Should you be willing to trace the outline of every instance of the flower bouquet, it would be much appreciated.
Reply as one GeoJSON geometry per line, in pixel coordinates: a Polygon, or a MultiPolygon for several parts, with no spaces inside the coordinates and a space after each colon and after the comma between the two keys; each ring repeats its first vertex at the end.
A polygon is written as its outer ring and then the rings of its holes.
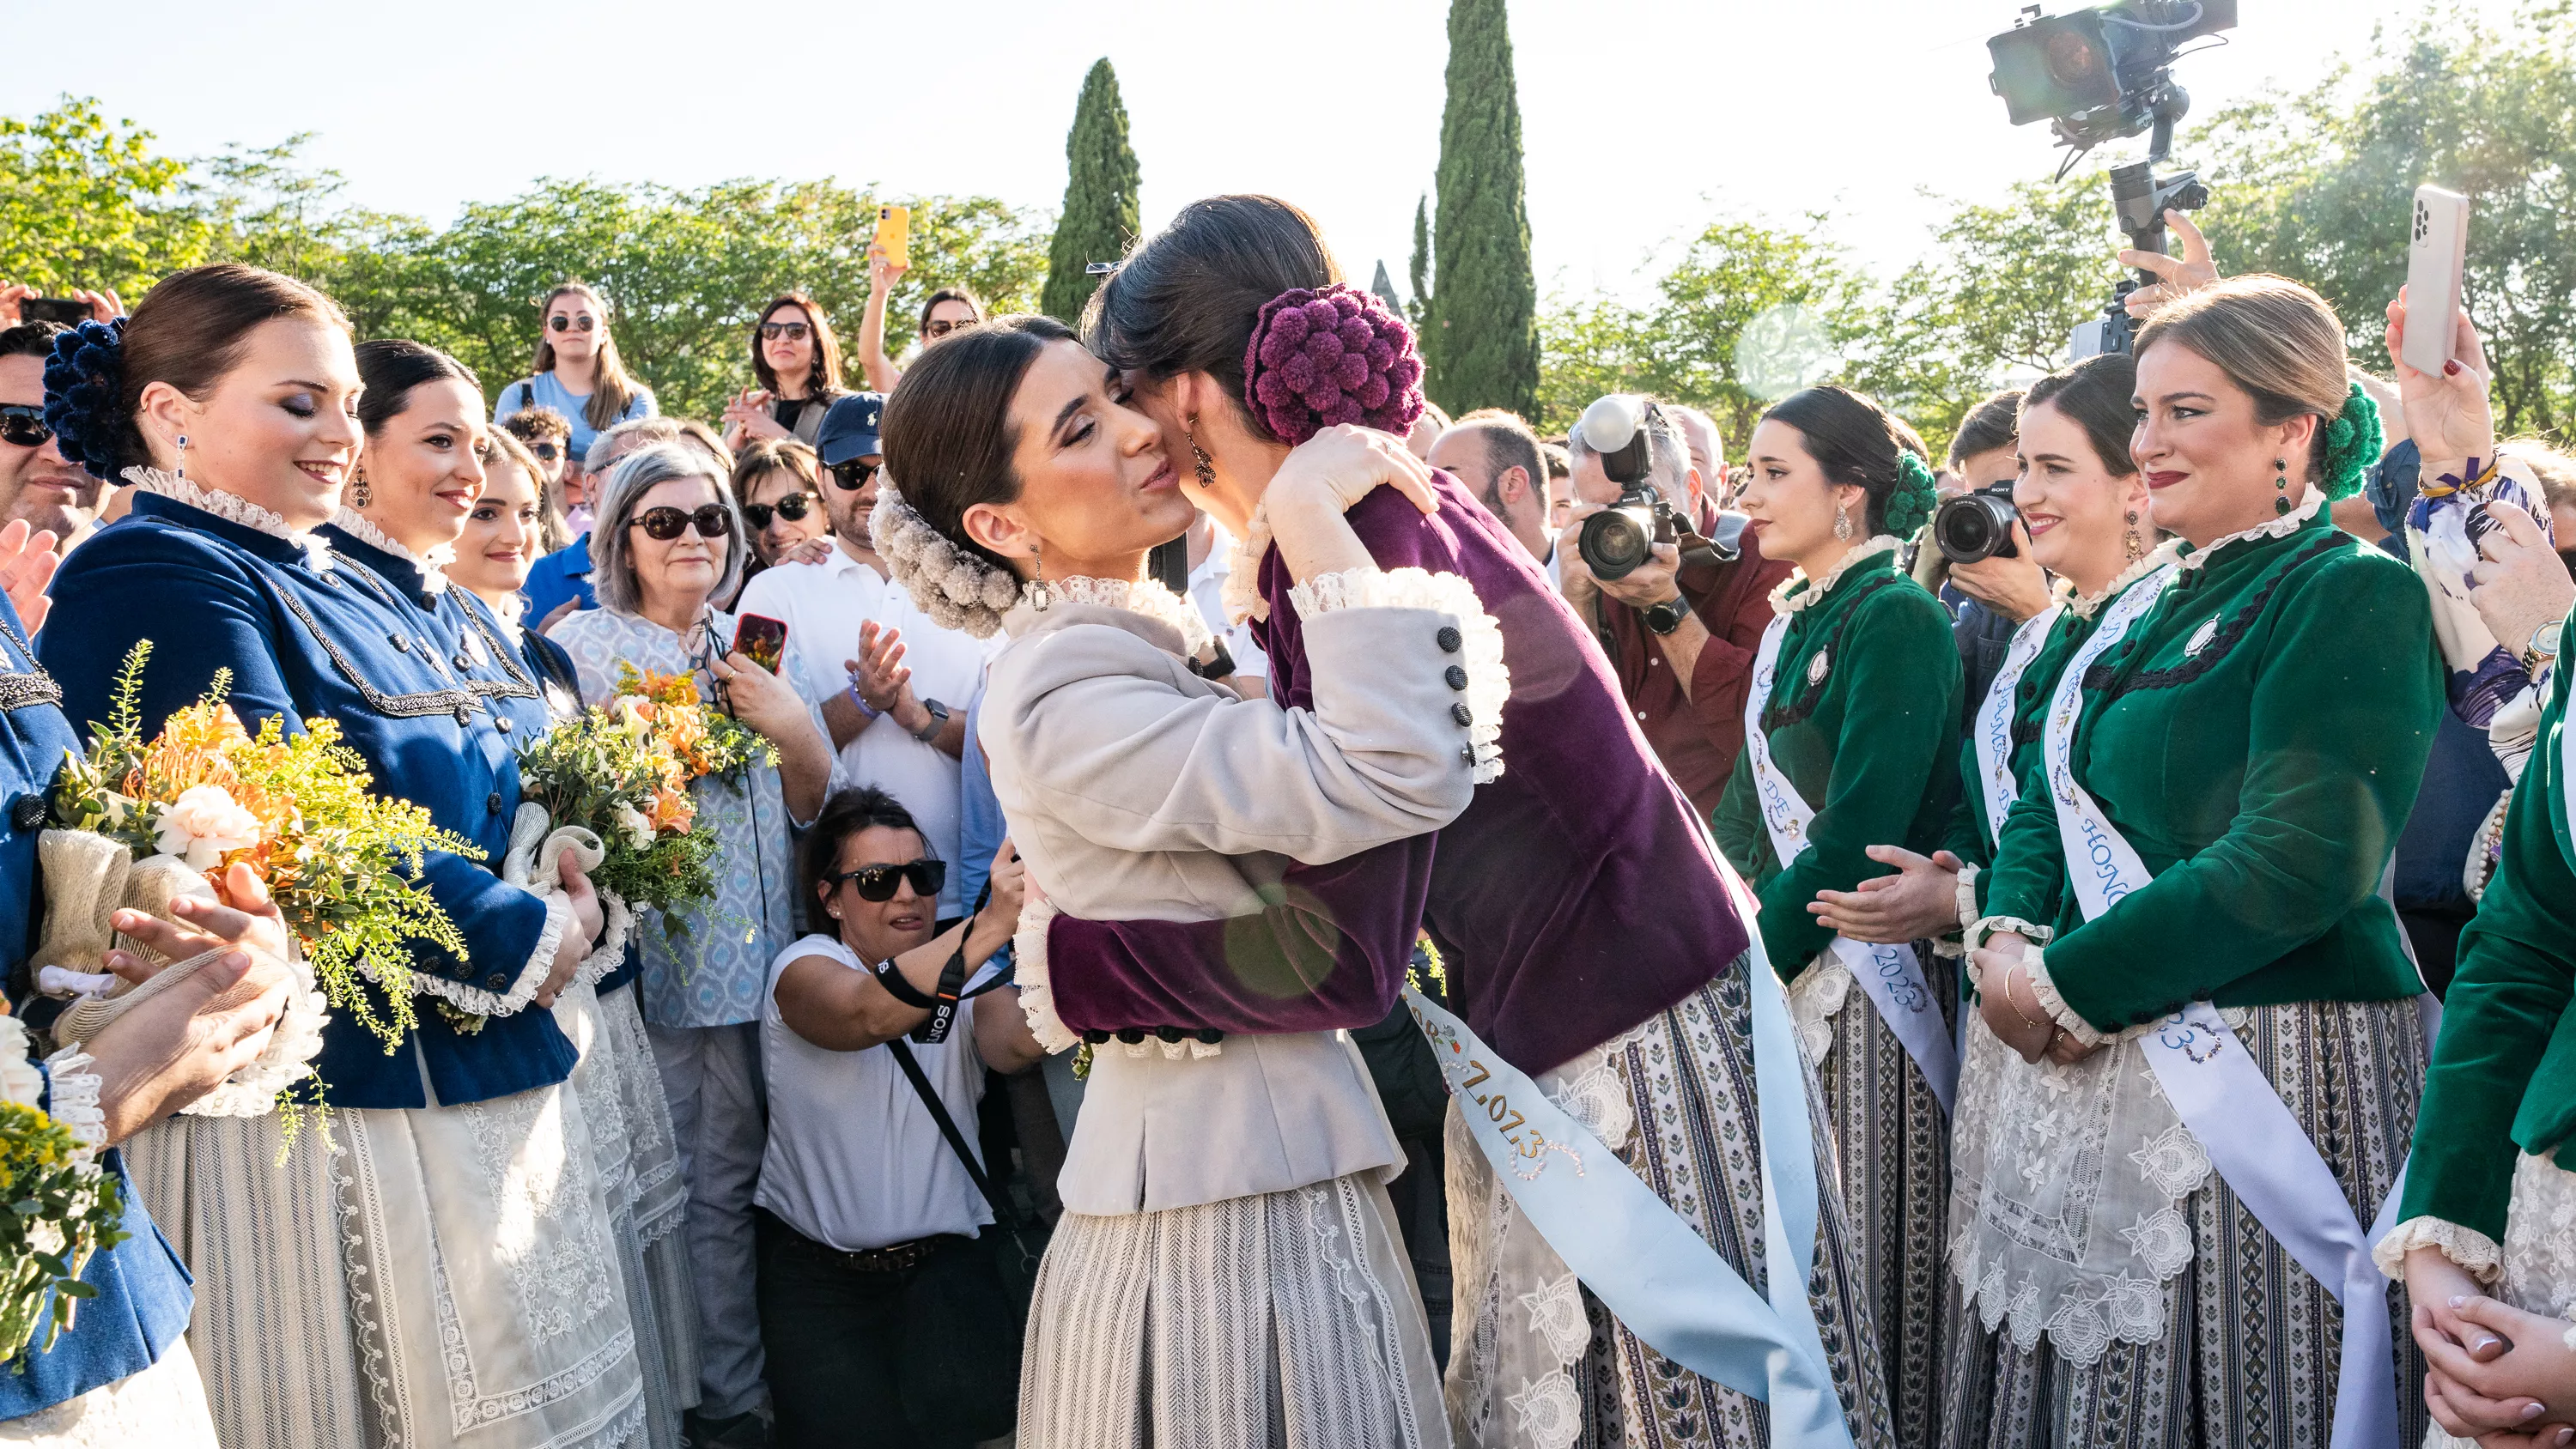
{"type": "Polygon", "coordinates": [[[676,944],[687,935],[686,918],[714,899],[717,887],[712,860],[718,844],[712,826],[698,820],[690,786],[711,775],[739,786],[752,759],[776,763],[775,749],[747,725],[702,703],[693,677],[641,672],[625,664],[612,699],[559,724],[523,748],[519,762],[525,803],[514,827],[509,877],[536,873],[566,846],[572,847],[602,900],[609,936],[593,954],[596,978],[616,961],[633,910],[658,909],[667,939],[676,944]]]}
{"type": "MultiPolygon", "coordinates": [[[[42,977],[87,989],[56,1025],[57,1040],[86,1040],[135,999],[122,981],[95,975],[112,940],[107,918],[120,905],[164,916],[178,894],[221,898],[213,879],[236,863],[248,865],[273,898],[309,978],[291,999],[266,1055],[189,1111],[204,1115],[258,1115],[311,1070],[326,1006],[350,1012],[394,1050],[413,1026],[411,957],[416,942],[465,955],[463,935],[416,879],[431,849],[480,857],[473,843],[434,826],[426,809],[372,794],[366,762],[342,743],[336,722],[315,718],[292,740],[273,717],[251,734],[224,699],[230,675],[220,670],[199,702],[172,714],[152,740],[142,739],[137,701],[150,643],[137,643],[119,674],[108,722],[95,727],[88,754],[69,757],[50,794],[51,824],[38,843],[48,891],[42,977]]],[[[152,989],[184,964],[138,989],[152,989]]]]}
{"type": "Polygon", "coordinates": [[[96,1077],[83,1071],[90,1062],[75,1050],[54,1057],[53,1112],[42,1107],[46,1079],[28,1060],[28,1033],[17,1017],[0,1014],[0,1360],[16,1360],[30,1345],[49,1304],[56,1309],[38,1351],[50,1349],[59,1333],[72,1324],[79,1300],[96,1296],[98,1289],[79,1278],[93,1252],[124,1242],[122,1194],[118,1180],[95,1164],[94,1155],[104,1136],[96,1077]]]}

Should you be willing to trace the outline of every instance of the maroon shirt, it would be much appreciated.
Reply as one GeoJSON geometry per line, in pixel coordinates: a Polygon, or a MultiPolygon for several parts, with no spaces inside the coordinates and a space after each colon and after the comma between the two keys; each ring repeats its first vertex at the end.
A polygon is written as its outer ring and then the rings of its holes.
{"type": "MultiPolygon", "coordinates": [[[[1693,609],[1709,636],[1693,667],[1690,691],[1685,691],[1671,660],[1636,610],[1604,595],[1599,600],[1603,637],[1625,698],[1644,735],[1703,819],[1712,819],[1743,747],[1743,719],[1753,659],[1772,616],[1769,593],[1795,571],[1793,565],[1764,558],[1753,535],[1747,532],[1738,561],[1718,566],[1716,587],[1697,599],[1693,609]]],[[[1701,533],[1714,526],[1713,511],[1702,501],[1701,533]]]]}
{"type": "MultiPolygon", "coordinates": [[[[1049,937],[1050,983],[1059,1017],[1074,1030],[1176,1027],[1271,1033],[1365,1026],[1381,1021],[1400,992],[1417,928],[1426,928],[1444,953],[1451,1003],[1501,1055],[1529,1072],[1548,1070],[1657,1014],[1746,956],[1750,939],[1687,800],[1657,764],[1601,652],[1522,548],[1447,474],[1436,475],[1441,511],[1427,518],[1393,489],[1381,489],[1350,511],[1350,522],[1382,568],[1417,567],[1464,576],[1501,627],[1512,689],[1499,734],[1504,775],[1478,788],[1469,809],[1447,828],[1324,866],[1291,869],[1282,901],[1261,915],[1206,922],[1053,920],[1049,937]]],[[[1256,628],[1271,659],[1273,695],[1283,707],[1312,707],[1311,683],[1287,573],[1274,549],[1258,575],[1271,617],[1256,628]]]]}

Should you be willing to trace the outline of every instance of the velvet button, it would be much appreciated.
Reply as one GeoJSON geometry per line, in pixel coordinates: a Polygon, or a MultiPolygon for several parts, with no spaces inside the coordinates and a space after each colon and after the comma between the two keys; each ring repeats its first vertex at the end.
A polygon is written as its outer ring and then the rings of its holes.
{"type": "Polygon", "coordinates": [[[1444,677],[1446,682],[1453,690],[1464,691],[1469,685],[1469,676],[1462,666],[1452,665],[1447,668],[1444,677]]]}
{"type": "Polygon", "coordinates": [[[453,660],[454,667],[461,672],[471,667],[471,662],[467,655],[460,652],[453,660]]]}
{"type": "Polygon", "coordinates": [[[37,831],[45,822],[48,805],[41,794],[29,793],[16,796],[9,804],[9,820],[14,830],[21,833],[37,831]]]}
{"type": "Polygon", "coordinates": [[[496,728],[505,733],[509,732],[513,727],[513,722],[510,717],[496,715],[494,721],[496,728]]]}
{"type": "Polygon", "coordinates": [[[1456,627],[1443,625],[1438,631],[1435,637],[1437,645],[1443,652],[1456,653],[1463,648],[1463,636],[1456,627]]]}
{"type": "Polygon", "coordinates": [[[1081,1032],[1081,1038],[1085,1043],[1096,1046],[1104,1044],[1111,1040],[1111,1035],[1107,1030],[1092,1029],[1081,1032]]]}
{"type": "Polygon", "coordinates": [[[1166,1025],[1155,1029],[1155,1035],[1162,1041],[1168,1043],[1177,1043],[1184,1039],[1184,1033],[1182,1029],[1176,1026],[1166,1025]]]}
{"type": "Polygon", "coordinates": [[[412,645],[406,635],[396,634],[389,636],[391,645],[399,652],[408,653],[412,645]]]}
{"type": "Polygon", "coordinates": [[[1469,726],[1473,723],[1473,712],[1465,703],[1459,703],[1452,706],[1451,716],[1456,723],[1462,727],[1469,726]]]}
{"type": "Polygon", "coordinates": [[[1197,1040],[1204,1044],[1215,1045],[1223,1040],[1225,1033],[1221,1030],[1213,1028],[1202,1028],[1195,1034],[1197,1040]]]}
{"type": "Polygon", "coordinates": [[[501,973],[496,972],[486,977],[486,987],[491,990],[498,991],[505,989],[508,984],[508,977],[501,973]]]}
{"type": "Polygon", "coordinates": [[[487,796],[487,812],[493,814],[499,814],[503,807],[503,797],[496,792],[487,796]]]}
{"type": "Polygon", "coordinates": [[[1475,754],[1473,746],[1461,746],[1459,754],[1462,763],[1470,765],[1475,764],[1475,754]]]}
{"type": "Polygon", "coordinates": [[[1143,1042],[1145,1035],[1143,1029],[1132,1027],[1118,1030],[1114,1035],[1122,1043],[1132,1045],[1143,1042]]]}
{"type": "Polygon", "coordinates": [[[471,708],[465,705],[458,705],[454,711],[456,721],[460,727],[469,726],[471,721],[471,708]]]}

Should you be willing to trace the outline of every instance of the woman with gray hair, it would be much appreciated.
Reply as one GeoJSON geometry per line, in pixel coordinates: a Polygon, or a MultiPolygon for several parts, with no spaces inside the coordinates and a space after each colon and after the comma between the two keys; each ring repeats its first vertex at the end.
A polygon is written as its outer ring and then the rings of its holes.
{"type": "Polygon", "coordinates": [[[755,1307],[752,1202],[763,1149],[756,1037],[760,995],[771,960],[796,937],[791,826],[811,823],[827,793],[834,755],[815,715],[788,685],[731,647],[737,622],[711,602],[729,595],[744,565],[743,527],[722,469],[697,448],[663,443],[633,452],[608,473],[590,542],[600,608],[569,615],[549,632],[574,661],[584,703],[597,706],[614,695],[622,666],[694,677],[702,696],[727,710],[776,746],[777,764],[752,760],[743,781],[704,777],[691,784],[698,817],[715,827],[717,895],[679,937],[638,926],[642,1010],[677,1134],[680,1170],[689,1187],[689,1256],[697,1265],[701,1369],[693,1442],[719,1441],[760,1402],[762,1364],[755,1307]]]}

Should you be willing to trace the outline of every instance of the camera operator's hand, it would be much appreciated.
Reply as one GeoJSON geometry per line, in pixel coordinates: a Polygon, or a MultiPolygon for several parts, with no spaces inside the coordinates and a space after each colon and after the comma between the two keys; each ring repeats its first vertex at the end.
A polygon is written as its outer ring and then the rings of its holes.
{"type": "Polygon", "coordinates": [[[2469,572],[2470,601],[2505,652],[2522,657],[2536,632],[2554,625],[2576,607],[2576,580],[2571,580],[2563,561],[2531,517],[2518,506],[2490,502],[2485,510],[2499,525],[2477,541],[2483,560],[2469,572]]]}
{"type": "Polygon", "coordinates": [[[1964,864],[1950,851],[1938,851],[1928,858],[1896,846],[1872,845],[1865,852],[1871,860],[1897,868],[1893,874],[1862,881],[1853,892],[1821,890],[1805,909],[1835,933],[1865,943],[1900,944],[1959,931],[1958,878],[1964,864]]]}
{"type": "Polygon", "coordinates": [[[2420,372],[2403,361],[2403,336],[2407,313],[2407,293],[2402,287],[2399,298],[2390,304],[2384,338],[2394,368],[2407,434],[2418,444],[2425,478],[2461,477],[2467,459],[2476,458],[2483,464],[2495,456],[2495,430],[2488,388],[2488,368],[2479,335],[2464,310],[2459,314],[2445,365],[2439,373],[2420,372]]]}
{"type": "Polygon", "coordinates": [[[2051,604],[2050,582],[2046,571],[2032,558],[2031,541],[2023,523],[2016,518],[2010,527],[2014,551],[2010,558],[1999,554],[1969,563],[1952,563],[1948,570],[1948,579],[1964,593],[2017,624],[2043,613],[2051,604]]]}
{"type": "MultiPolygon", "coordinates": [[[[1676,544],[1659,543],[1652,545],[1650,557],[1631,572],[1616,580],[1593,580],[1587,567],[1585,577],[1612,598],[1635,609],[1647,609],[1666,603],[1678,595],[1678,548],[1676,544]]],[[[1579,561],[1581,551],[1576,547],[1572,556],[1579,561]]]]}
{"type": "Polygon", "coordinates": [[[2220,279],[2207,238],[2183,211],[2168,209],[2163,216],[2167,225],[2182,241],[2181,257],[2132,249],[2122,249],[2117,256],[2121,265],[2150,272],[2162,279],[2158,283],[2132,291],[2124,301],[2129,316],[2142,323],[2166,305],[2220,279]]]}

